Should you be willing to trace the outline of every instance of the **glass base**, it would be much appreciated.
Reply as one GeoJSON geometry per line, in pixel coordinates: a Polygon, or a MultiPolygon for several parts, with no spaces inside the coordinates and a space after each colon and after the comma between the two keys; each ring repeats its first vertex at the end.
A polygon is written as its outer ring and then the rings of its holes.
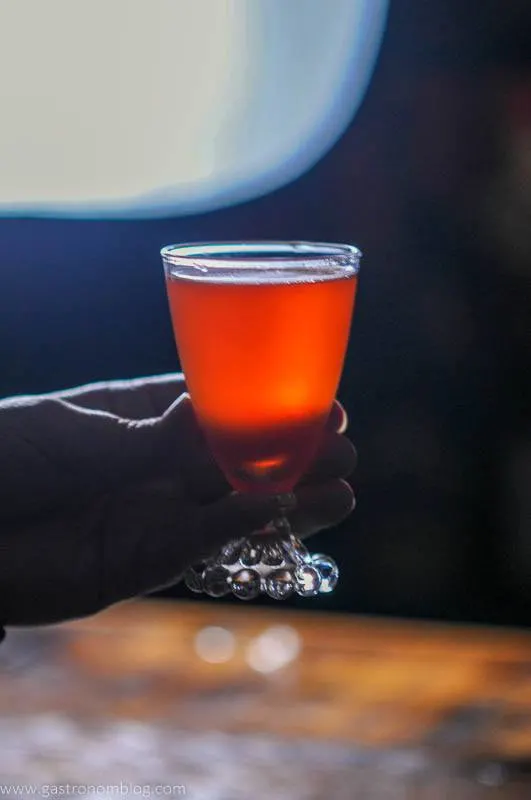
{"type": "Polygon", "coordinates": [[[201,564],[188,569],[184,577],[185,583],[190,590],[197,593],[204,593],[212,597],[220,597],[230,593],[242,600],[250,600],[264,594],[276,600],[286,599],[295,593],[303,597],[311,597],[332,592],[338,581],[338,567],[333,559],[321,553],[311,554],[302,542],[286,526],[286,530],[267,531],[250,537],[230,541],[216,556],[201,564]]]}

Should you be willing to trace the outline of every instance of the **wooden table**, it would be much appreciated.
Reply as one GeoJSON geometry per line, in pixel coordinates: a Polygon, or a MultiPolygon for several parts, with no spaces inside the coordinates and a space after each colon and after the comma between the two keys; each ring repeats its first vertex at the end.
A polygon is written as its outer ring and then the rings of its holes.
{"type": "Polygon", "coordinates": [[[37,785],[127,785],[129,795],[159,791],[168,797],[180,794],[203,800],[232,800],[258,798],[379,798],[531,798],[531,633],[382,620],[238,605],[146,601],[119,606],[91,620],[40,630],[11,630],[0,650],[0,782],[37,785]]]}

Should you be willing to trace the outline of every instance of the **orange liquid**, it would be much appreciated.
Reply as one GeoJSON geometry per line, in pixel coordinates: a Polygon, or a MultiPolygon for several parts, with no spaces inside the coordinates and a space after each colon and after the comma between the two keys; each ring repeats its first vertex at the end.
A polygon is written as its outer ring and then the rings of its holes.
{"type": "Polygon", "coordinates": [[[287,283],[285,275],[282,283],[270,278],[264,282],[218,282],[178,277],[167,278],[167,287],[175,335],[182,366],[196,413],[215,457],[231,485],[239,491],[269,493],[289,492],[308,468],[317,450],[338,386],[344,358],[357,285],[357,277],[338,277],[287,283]]]}

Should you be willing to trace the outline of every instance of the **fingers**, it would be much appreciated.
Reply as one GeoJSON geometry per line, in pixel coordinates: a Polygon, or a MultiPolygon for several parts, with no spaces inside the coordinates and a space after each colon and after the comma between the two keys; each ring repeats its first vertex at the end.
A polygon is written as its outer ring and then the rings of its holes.
{"type": "MultiPolygon", "coordinates": [[[[217,465],[195,415],[189,396],[185,393],[165,413],[159,421],[154,423],[163,450],[166,449],[166,455],[161,460],[167,459],[167,466],[163,474],[171,474],[171,470],[178,469],[192,498],[203,503],[213,502],[221,498],[229,492],[231,488],[217,465]]],[[[330,480],[347,478],[355,468],[357,461],[357,455],[355,447],[346,437],[334,431],[345,428],[347,414],[337,400],[332,409],[327,425],[327,429],[318,455],[311,469],[304,480],[304,484],[313,484],[330,480]]]]}
{"type": "Polygon", "coordinates": [[[95,383],[56,393],[47,396],[66,401],[81,408],[94,409],[108,412],[124,418],[137,420],[161,416],[166,410],[186,389],[185,379],[181,372],[135,379],[95,383]]]}
{"type": "MultiPolygon", "coordinates": [[[[166,413],[161,421],[161,425],[165,430],[163,437],[166,442],[175,441],[178,435],[178,447],[173,445],[180,468],[180,473],[192,498],[202,503],[212,502],[221,498],[232,490],[216,463],[198,423],[189,397],[185,394],[166,413]]],[[[319,453],[310,471],[303,481],[304,484],[313,484],[338,479],[347,478],[355,468],[357,461],[357,454],[353,444],[344,436],[334,432],[327,432],[319,453]]],[[[330,431],[343,426],[346,417],[340,403],[335,403],[330,418],[330,431]]]]}
{"type": "MultiPolygon", "coordinates": [[[[182,394],[162,415],[134,421],[101,411],[90,410],[58,398],[20,398],[2,408],[2,446],[0,468],[3,478],[0,488],[0,516],[15,517],[76,505],[97,494],[124,489],[131,485],[163,477],[180,477],[191,500],[206,503],[217,501],[231,490],[212,456],[198,424],[188,394],[182,394]]],[[[344,437],[329,430],[325,437],[321,451],[306,482],[312,484],[348,476],[355,463],[354,450],[344,437]]],[[[179,383],[179,376],[153,380],[151,387],[163,405],[179,383]]],[[[332,429],[343,423],[340,407],[335,405],[329,422],[332,429]]]]}
{"type": "MultiPolygon", "coordinates": [[[[114,506],[113,512],[105,521],[107,536],[105,567],[106,583],[104,594],[107,603],[156,589],[174,582],[188,566],[210,556],[231,539],[246,536],[262,529],[279,515],[279,500],[273,497],[231,494],[219,501],[200,508],[191,508],[183,503],[183,499],[167,481],[130,494],[114,506]]],[[[298,508],[289,516],[296,535],[307,536],[339,522],[349,514],[355,504],[350,486],[342,481],[332,481],[317,487],[299,489],[297,493],[298,508]]]]}
{"type": "MultiPolygon", "coordinates": [[[[99,500],[89,505],[86,510],[53,516],[27,526],[8,526],[0,562],[0,581],[3,591],[2,609],[4,623],[20,625],[51,623],[95,613],[109,605],[174,583],[187,567],[214,553],[230,539],[245,536],[262,529],[279,514],[278,500],[269,497],[232,495],[200,509],[190,505],[177,485],[168,481],[161,481],[99,500]]],[[[333,481],[318,487],[298,489],[298,507],[290,516],[296,534],[305,536],[340,521],[352,507],[352,492],[342,481],[333,481]]]]}
{"type": "Polygon", "coordinates": [[[332,480],[325,483],[313,486],[301,487],[296,491],[297,507],[292,513],[288,515],[293,531],[297,536],[304,537],[314,534],[323,529],[336,525],[348,516],[353,510],[355,506],[355,500],[352,488],[345,480],[332,480]]]}
{"type": "Polygon", "coordinates": [[[100,592],[104,605],[160,588],[175,582],[187,567],[211,555],[231,539],[249,535],[262,528],[279,513],[278,500],[270,497],[230,495],[218,502],[202,508],[190,508],[169,483],[148,486],[137,492],[130,492],[108,510],[103,522],[105,540],[103,574],[106,581],[100,592]]]}
{"type": "MultiPolygon", "coordinates": [[[[213,504],[193,509],[183,504],[183,499],[168,483],[144,488],[141,492],[129,493],[126,501],[115,504],[113,512],[105,521],[106,537],[104,574],[107,580],[101,594],[107,604],[166,586],[176,581],[187,567],[212,555],[223,545],[232,539],[247,536],[262,529],[279,515],[279,501],[273,497],[232,494],[213,504]]],[[[317,487],[299,489],[297,493],[298,507],[290,516],[294,532],[304,537],[337,523],[346,517],[353,508],[354,500],[351,488],[344,481],[332,481],[317,487]]]]}
{"type": "Polygon", "coordinates": [[[337,433],[330,433],[325,436],[318,454],[310,470],[304,479],[303,483],[313,483],[334,478],[347,478],[355,469],[357,462],[357,452],[352,442],[344,436],[337,433]]]}

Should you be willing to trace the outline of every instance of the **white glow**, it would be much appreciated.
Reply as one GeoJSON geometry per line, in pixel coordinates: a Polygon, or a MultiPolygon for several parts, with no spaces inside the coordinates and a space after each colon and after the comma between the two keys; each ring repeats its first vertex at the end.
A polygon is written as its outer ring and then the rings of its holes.
{"type": "Polygon", "coordinates": [[[209,663],[215,664],[228,662],[233,656],[235,651],[235,638],[231,631],[224,628],[216,626],[209,626],[200,630],[197,634],[195,640],[195,649],[200,658],[209,663]]]}
{"type": "Polygon", "coordinates": [[[299,637],[295,629],[289,626],[273,626],[251,641],[247,649],[246,659],[250,667],[256,671],[263,673],[270,673],[278,670],[286,666],[298,657],[301,645],[299,637]]]}
{"type": "Polygon", "coordinates": [[[3,0],[0,4],[0,212],[78,213],[92,215],[183,213],[211,208],[263,193],[295,177],[314,163],[342,132],[361,100],[371,73],[385,19],[387,0],[32,0],[3,0]]]}

